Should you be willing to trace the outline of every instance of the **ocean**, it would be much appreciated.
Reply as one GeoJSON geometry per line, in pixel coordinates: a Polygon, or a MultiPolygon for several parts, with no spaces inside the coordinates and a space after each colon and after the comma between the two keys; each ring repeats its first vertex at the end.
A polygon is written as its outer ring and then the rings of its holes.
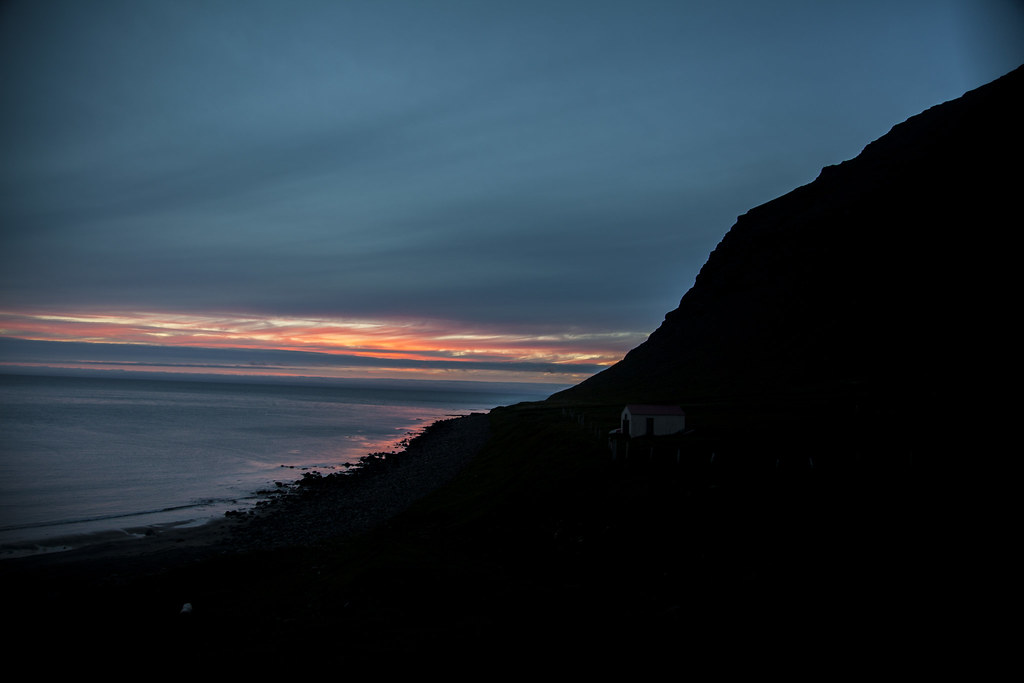
{"type": "Polygon", "coordinates": [[[65,549],[92,539],[133,535],[166,525],[196,525],[255,504],[261,493],[297,480],[310,470],[328,474],[345,469],[370,452],[401,450],[402,442],[437,420],[545,397],[542,385],[490,385],[483,383],[389,383],[287,384],[43,376],[0,375],[0,557],[65,549]]]}

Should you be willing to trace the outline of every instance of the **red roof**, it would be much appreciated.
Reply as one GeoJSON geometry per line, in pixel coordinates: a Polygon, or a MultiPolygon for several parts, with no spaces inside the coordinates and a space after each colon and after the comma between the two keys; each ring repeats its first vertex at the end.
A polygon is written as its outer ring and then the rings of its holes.
{"type": "Polygon", "coordinates": [[[636,415],[685,415],[684,411],[678,406],[672,405],[642,404],[631,404],[626,406],[630,413],[636,415]]]}

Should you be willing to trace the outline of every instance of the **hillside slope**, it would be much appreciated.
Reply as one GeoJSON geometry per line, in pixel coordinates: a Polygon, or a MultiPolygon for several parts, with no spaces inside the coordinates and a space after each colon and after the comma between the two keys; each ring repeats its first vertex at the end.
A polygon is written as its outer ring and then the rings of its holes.
{"type": "Polygon", "coordinates": [[[815,181],[754,209],[739,218],[707,260],[693,286],[650,338],[613,367],[551,398],[554,402],[680,402],[719,399],[759,402],[803,400],[805,417],[817,401],[855,413],[868,407],[877,418],[930,420],[943,402],[955,402],[953,387],[969,381],[991,357],[1008,310],[1000,309],[1010,292],[998,279],[1012,274],[1001,266],[1018,209],[1024,110],[1024,70],[1024,66],[995,81],[911,118],[865,148],[857,158],[824,169],[815,181]]]}

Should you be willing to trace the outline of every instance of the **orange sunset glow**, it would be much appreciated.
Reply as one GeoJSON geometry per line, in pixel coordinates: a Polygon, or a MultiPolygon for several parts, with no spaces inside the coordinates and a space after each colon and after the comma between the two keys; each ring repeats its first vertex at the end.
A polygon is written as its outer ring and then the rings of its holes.
{"type": "MultiPolygon", "coordinates": [[[[640,333],[589,333],[516,331],[437,320],[322,319],[141,312],[104,312],[72,313],[0,311],[0,336],[40,342],[79,342],[101,346],[126,345],[149,348],[265,352],[280,351],[314,355],[318,362],[308,365],[299,358],[287,363],[240,361],[234,365],[202,364],[202,371],[216,374],[311,375],[323,377],[371,377],[434,378],[441,376],[467,379],[561,383],[578,381],[617,361],[643,338],[640,333]]],[[[180,372],[188,370],[189,364],[170,364],[152,360],[83,359],[24,359],[6,362],[4,366],[81,368],[180,372]]]]}

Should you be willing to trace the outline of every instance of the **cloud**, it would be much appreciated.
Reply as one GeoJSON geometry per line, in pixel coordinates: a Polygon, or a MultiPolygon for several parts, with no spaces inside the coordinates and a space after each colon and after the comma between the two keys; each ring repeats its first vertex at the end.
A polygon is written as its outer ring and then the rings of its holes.
{"type": "Polygon", "coordinates": [[[227,378],[379,379],[383,378],[438,379],[479,382],[518,382],[570,386],[600,370],[601,366],[578,363],[570,365],[500,359],[486,360],[415,359],[395,357],[271,349],[172,347],[154,345],[54,342],[0,338],[0,367],[4,372],[37,373],[57,369],[83,371],[93,374],[127,373],[147,377],[155,373],[221,376],[227,378]]]}
{"type": "Polygon", "coordinates": [[[984,36],[957,32],[965,17],[996,6],[951,4],[866,2],[842,7],[812,2],[760,3],[502,3],[334,2],[149,3],[102,0],[96,2],[6,3],[0,11],[0,79],[5,85],[5,106],[0,109],[0,307],[22,313],[174,312],[205,316],[444,321],[454,332],[471,327],[619,335],[621,345],[656,327],[692,283],[702,263],[739,214],[814,178],[821,167],[849,158],[900,120],[1015,67],[1014,35],[1002,37],[1004,48],[967,49],[984,36]]]}
{"type": "Polygon", "coordinates": [[[519,331],[482,326],[466,327],[445,321],[404,319],[399,321],[360,319],[335,320],[288,318],[253,318],[183,314],[31,315],[0,312],[0,360],[9,367],[65,365],[71,367],[154,368],[264,374],[309,374],[339,376],[353,369],[382,376],[390,372],[428,376],[446,374],[465,378],[518,377],[523,380],[572,382],[584,378],[618,360],[623,344],[635,345],[640,339],[617,333],[569,332],[560,328],[519,331]]]}

